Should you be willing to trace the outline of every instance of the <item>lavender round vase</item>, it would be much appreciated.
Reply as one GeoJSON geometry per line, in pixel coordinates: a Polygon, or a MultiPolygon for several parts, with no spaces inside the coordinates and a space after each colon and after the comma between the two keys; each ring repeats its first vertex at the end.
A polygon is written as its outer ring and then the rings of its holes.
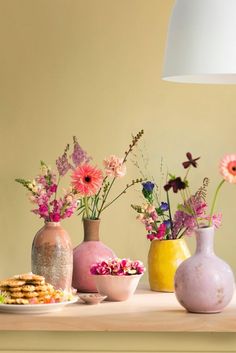
{"type": "Polygon", "coordinates": [[[195,254],[191,257],[183,262],[178,268],[175,275],[175,293],[178,300],[181,305],[190,312],[199,313],[214,313],[221,312],[226,305],[231,301],[234,291],[234,275],[229,265],[215,255],[213,248],[214,236],[214,227],[207,227],[205,228],[200,228],[195,230],[197,246],[195,254]]]}
{"type": "Polygon", "coordinates": [[[80,292],[97,292],[97,290],[94,278],[90,273],[90,267],[95,263],[99,261],[105,260],[116,257],[115,253],[108,247],[102,243],[99,239],[99,232],[100,220],[83,219],[84,231],[84,238],[83,242],[74,249],[73,254],[73,273],[72,286],[80,292]]]}

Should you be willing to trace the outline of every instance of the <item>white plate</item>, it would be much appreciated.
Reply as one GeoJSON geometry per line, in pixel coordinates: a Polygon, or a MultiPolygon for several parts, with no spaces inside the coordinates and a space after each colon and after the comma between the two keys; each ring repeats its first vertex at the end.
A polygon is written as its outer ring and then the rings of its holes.
{"type": "Polygon", "coordinates": [[[0,304],[0,312],[10,313],[15,314],[41,314],[53,312],[62,310],[64,306],[71,304],[72,304],[78,301],[78,297],[74,297],[71,301],[57,303],[43,304],[28,304],[24,305],[10,304],[0,304]]]}

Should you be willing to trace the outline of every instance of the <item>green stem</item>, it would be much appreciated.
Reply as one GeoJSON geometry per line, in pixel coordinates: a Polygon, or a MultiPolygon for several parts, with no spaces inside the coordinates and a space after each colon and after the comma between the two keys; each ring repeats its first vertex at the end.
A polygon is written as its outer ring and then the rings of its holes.
{"type": "Polygon", "coordinates": [[[172,238],[173,228],[173,223],[172,219],[171,210],[170,201],[168,191],[166,191],[167,197],[168,209],[169,215],[171,226],[171,236],[172,238]]]}
{"type": "Polygon", "coordinates": [[[216,202],[218,194],[221,188],[225,181],[225,179],[223,179],[219,184],[217,188],[214,196],[212,205],[210,213],[209,221],[208,226],[211,226],[212,219],[213,215],[216,202]]]}
{"type": "Polygon", "coordinates": [[[89,210],[88,199],[85,195],[84,199],[85,213],[87,219],[89,219],[89,210]]]}
{"type": "MultiPolygon", "coordinates": [[[[98,212],[98,220],[99,218],[101,213],[104,209],[104,205],[107,199],[109,193],[111,189],[111,188],[113,185],[116,179],[115,177],[114,177],[104,197],[99,211],[98,212]]],[[[106,205],[105,209],[107,207],[106,205]]]]}
{"type": "Polygon", "coordinates": [[[121,196],[125,193],[126,193],[127,189],[128,189],[135,184],[130,184],[128,185],[127,185],[125,189],[119,194],[111,201],[104,207],[101,209],[100,213],[106,209],[108,207],[114,202],[121,196]]]}

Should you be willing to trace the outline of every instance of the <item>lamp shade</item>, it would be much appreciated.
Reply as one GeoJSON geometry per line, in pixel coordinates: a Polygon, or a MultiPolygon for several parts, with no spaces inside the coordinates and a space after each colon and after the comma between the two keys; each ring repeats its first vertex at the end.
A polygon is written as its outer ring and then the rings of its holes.
{"type": "Polygon", "coordinates": [[[176,0],[170,20],[168,34],[163,75],[163,79],[168,81],[190,83],[221,84],[236,84],[236,0],[176,0]]]}

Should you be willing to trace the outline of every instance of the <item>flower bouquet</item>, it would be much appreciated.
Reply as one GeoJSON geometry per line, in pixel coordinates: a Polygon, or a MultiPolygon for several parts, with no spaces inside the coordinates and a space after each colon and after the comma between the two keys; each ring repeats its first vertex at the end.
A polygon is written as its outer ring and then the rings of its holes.
{"type": "Polygon", "coordinates": [[[81,292],[96,292],[96,287],[94,282],[90,275],[90,266],[95,262],[101,258],[107,259],[116,256],[114,252],[99,240],[99,233],[100,217],[103,212],[123,195],[132,187],[136,184],[142,182],[142,178],[133,180],[124,187],[124,189],[112,198],[109,198],[113,186],[117,180],[125,176],[126,172],[126,164],[129,154],[133,151],[144,132],[142,129],[138,134],[134,136],[128,148],[125,152],[123,158],[112,155],[103,160],[104,170],[99,168],[91,162],[91,159],[78,143],[77,139],[74,137],[74,148],[75,153],[72,159],[66,152],[61,164],[64,165],[63,170],[72,169],[71,164],[74,167],[71,175],[71,184],[73,193],[81,200],[77,210],[79,215],[82,215],[84,230],[84,241],[74,249],[73,287],[78,289],[81,292]]]}
{"type": "Polygon", "coordinates": [[[214,238],[214,230],[219,227],[221,219],[221,214],[214,215],[214,211],[216,204],[217,197],[221,188],[225,181],[236,184],[236,154],[227,155],[221,160],[219,169],[223,179],[219,182],[214,195],[209,215],[205,212],[206,206],[202,207],[204,211],[201,211],[199,215],[192,206],[192,202],[187,202],[182,205],[180,212],[182,212],[184,217],[192,217],[194,222],[197,245],[195,254],[190,258],[182,263],[177,270],[175,277],[175,291],[177,298],[182,306],[190,312],[205,313],[217,313],[223,310],[226,305],[231,301],[234,292],[235,284],[233,272],[228,264],[215,255],[213,246],[214,238]]]}
{"type": "Polygon", "coordinates": [[[71,187],[64,191],[64,195],[58,198],[58,187],[62,176],[64,176],[69,169],[62,168],[61,161],[67,152],[67,149],[62,156],[56,161],[58,174],[54,171],[43,162],[41,162],[41,169],[39,174],[32,180],[18,178],[16,181],[24,186],[28,191],[28,196],[31,202],[34,206],[32,212],[37,215],[45,221],[45,225],[36,234],[33,241],[31,255],[31,269],[33,273],[44,276],[47,282],[52,284],[56,289],[71,290],[73,257],[71,240],[67,232],[61,227],[60,220],[71,217],[78,207],[78,198],[72,191],[71,187]]]}
{"type": "Polygon", "coordinates": [[[209,183],[209,179],[205,176],[202,186],[193,194],[191,194],[188,176],[191,168],[197,168],[197,162],[200,157],[194,159],[189,151],[186,155],[187,157],[187,161],[183,162],[182,165],[186,172],[183,178],[168,174],[169,179],[163,187],[166,194],[166,201],[159,200],[158,191],[157,193],[158,187],[155,182],[151,181],[144,182],[143,185],[142,193],[146,202],[142,206],[136,205],[131,205],[138,213],[137,219],[143,223],[148,233],[147,238],[151,241],[155,239],[162,240],[168,240],[179,239],[185,235],[191,235],[193,231],[196,227],[201,227],[208,224],[213,224],[217,229],[221,223],[222,214],[218,213],[214,214],[215,201],[209,215],[207,212],[207,202],[206,204],[207,187],[209,183]],[[173,210],[171,209],[171,205],[169,193],[172,190],[175,194],[179,193],[183,202],[178,204],[177,209],[173,215],[173,210]]]}
{"type": "Polygon", "coordinates": [[[129,299],[135,291],[138,285],[139,281],[145,270],[142,262],[137,260],[132,262],[130,259],[122,259],[114,258],[112,259],[104,260],[96,263],[91,266],[90,271],[91,275],[94,277],[97,289],[100,294],[106,296],[107,300],[114,301],[121,301],[129,299]]]}

